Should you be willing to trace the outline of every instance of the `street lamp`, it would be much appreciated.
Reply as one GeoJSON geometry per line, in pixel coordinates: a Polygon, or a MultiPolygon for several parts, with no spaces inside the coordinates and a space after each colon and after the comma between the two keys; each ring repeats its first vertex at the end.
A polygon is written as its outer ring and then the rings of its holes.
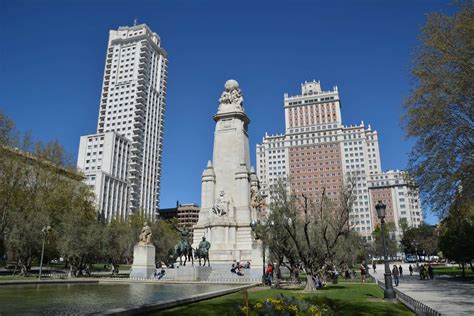
{"type": "MultiPolygon", "coordinates": [[[[265,247],[264,238],[261,238],[261,237],[257,231],[256,229],[258,224],[262,224],[260,221],[258,221],[252,220],[250,225],[251,225],[252,230],[255,232],[255,239],[260,239],[262,242],[262,257],[263,261],[262,274],[262,283],[265,284],[265,247]]],[[[264,223],[263,223],[264,226],[266,224],[264,223]]]]}
{"type": "Polygon", "coordinates": [[[419,266],[418,255],[418,243],[415,239],[412,243],[412,247],[413,245],[415,249],[416,267],[418,271],[419,266]]]}
{"type": "Polygon", "coordinates": [[[49,226],[44,226],[41,231],[41,234],[43,238],[41,256],[40,263],[39,276],[39,280],[41,280],[42,270],[43,258],[44,254],[44,250],[46,238],[48,234],[51,230],[52,229],[51,226],[47,225],[49,226]]]}
{"type": "Polygon", "coordinates": [[[395,292],[393,288],[391,272],[388,261],[385,236],[385,220],[386,212],[385,214],[386,206],[382,201],[378,201],[377,205],[375,206],[377,213],[378,217],[381,221],[382,236],[384,255],[384,259],[385,271],[384,276],[385,284],[384,295],[384,299],[391,300],[395,300],[395,292]]]}

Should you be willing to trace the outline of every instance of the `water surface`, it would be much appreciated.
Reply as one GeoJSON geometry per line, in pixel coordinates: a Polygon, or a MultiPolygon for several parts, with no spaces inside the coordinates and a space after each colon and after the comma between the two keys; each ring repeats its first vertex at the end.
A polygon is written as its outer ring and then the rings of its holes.
{"type": "Polygon", "coordinates": [[[129,308],[171,299],[183,298],[198,294],[231,288],[236,286],[213,284],[161,284],[139,283],[101,283],[97,284],[52,284],[0,286],[0,315],[81,315],[109,310],[116,308],[129,308]]]}

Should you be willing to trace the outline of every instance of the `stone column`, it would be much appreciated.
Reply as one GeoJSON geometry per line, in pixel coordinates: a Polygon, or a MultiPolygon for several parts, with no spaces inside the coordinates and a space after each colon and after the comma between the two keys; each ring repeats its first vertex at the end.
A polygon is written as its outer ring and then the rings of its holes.
{"type": "Polygon", "coordinates": [[[235,194],[236,202],[235,200],[236,207],[236,211],[235,218],[238,223],[250,223],[250,196],[249,173],[245,163],[241,163],[237,169],[235,176],[235,194]]]}

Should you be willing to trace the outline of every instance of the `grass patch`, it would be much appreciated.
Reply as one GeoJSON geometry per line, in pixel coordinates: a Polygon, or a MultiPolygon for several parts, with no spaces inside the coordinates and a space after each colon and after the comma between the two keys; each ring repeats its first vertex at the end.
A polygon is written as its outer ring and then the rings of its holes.
{"type": "MultiPolygon", "coordinates": [[[[300,291],[289,290],[257,289],[249,290],[249,304],[253,305],[258,301],[262,301],[268,298],[274,298],[278,297],[280,293],[288,297],[294,296],[306,300],[311,303],[319,305],[324,304],[328,305],[335,315],[415,315],[400,303],[389,303],[383,301],[383,292],[376,284],[341,284],[330,285],[314,294],[305,294],[300,291]]],[[[235,293],[229,295],[155,313],[151,315],[191,315],[195,316],[204,315],[208,316],[216,315],[220,316],[227,315],[240,315],[239,307],[243,302],[243,297],[242,293],[235,293]]]]}
{"type": "MultiPolygon", "coordinates": [[[[462,269],[459,267],[435,267],[434,270],[434,274],[437,275],[448,275],[454,277],[461,277],[462,275],[462,269]]],[[[466,278],[467,277],[474,277],[474,273],[470,268],[468,265],[465,269],[466,278]]]]}
{"type": "Polygon", "coordinates": [[[34,280],[39,278],[36,276],[26,276],[14,275],[16,276],[10,275],[3,275],[1,276],[0,277],[0,283],[1,281],[18,280],[34,280]]]}

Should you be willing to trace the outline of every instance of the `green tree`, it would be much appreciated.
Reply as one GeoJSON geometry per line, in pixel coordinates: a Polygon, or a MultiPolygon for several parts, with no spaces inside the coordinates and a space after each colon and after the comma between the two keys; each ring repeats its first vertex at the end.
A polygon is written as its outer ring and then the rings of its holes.
{"type": "MultiPolygon", "coordinates": [[[[305,291],[316,291],[312,277],[316,275],[324,276],[328,269],[332,270],[333,266],[338,263],[339,251],[347,236],[350,232],[349,215],[353,203],[355,183],[348,181],[339,194],[337,201],[328,197],[324,188],[318,201],[308,199],[305,195],[298,196],[290,194],[284,181],[280,181],[279,185],[272,188],[271,196],[272,202],[270,206],[275,232],[267,235],[269,239],[281,238],[278,248],[282,249],[285,241],[293,251],[284,255],[302,264],[307,276],[305,291]]],[[[273,243],[269,240],[269,245],[273,243]]]]}
{"type": "Polygon", "coordinates": [[[441,234],[439,244],[440,249],[445,257],[449,259],[454,260],[461,264],[463,277],[465,277],[465,265],[469,263],[472,271],[473,270],[472,261],[474,258],[474,244],[473,240],[474,232],[474,207],[472,204],[468,204],[461,199],[457,199],[452,208],[449,215],[442,221],[440,226],[441,234]]]}
{"type": "Polygon", "coordinates": [[[419,251],[416,255],[422,254],[430,256],[432,255],[436,255],[438,251],[438,234],[435,226],[430,225],[426,224],[423,224],[418,227],[411,227],[406,230],[402,237],[401,244],[403,251],[407,254],[415,254],[415,250],[419,251]]]}
{"type": "MultiPolygon", "coordinates": [[[[385,237],[387,248],[387,256],[392,257],[396,256],[398,248],[397,243],[395,236],[395,230],[396,230],[394,222],[386,222],[385,227],[385,237]]],[[[383,256],[384,252],[383,251],[383,243],[381,226],[377,225],[372,233],[374,240],[374,251],[377,256],[383,256]]]]}
{"type": "Polygon", "coordinates": [[[15,122],[5,115],[0,111],[0,146],[13,146],[15,143],[16,137],[15,122]]]}
{"type": "Polygon", "coordinates": [[[406,112],[403,119],[407,136],[416,139],[416,143],[412,151],[409,166],[410,171],[415,177],[423,193],[427,196],[432,208],[442,215],[446,215],[461,185],[463,190],[463,198],[472,202],[474,194],[474,162],[472,154],[474,149],[474,4],[470,2],[462,2],[459,11],[452,16],[436,13],[430,13],[422,30],[421,44],[416,53],[412,73],[416,85],[405,103],[406,112]]]}

